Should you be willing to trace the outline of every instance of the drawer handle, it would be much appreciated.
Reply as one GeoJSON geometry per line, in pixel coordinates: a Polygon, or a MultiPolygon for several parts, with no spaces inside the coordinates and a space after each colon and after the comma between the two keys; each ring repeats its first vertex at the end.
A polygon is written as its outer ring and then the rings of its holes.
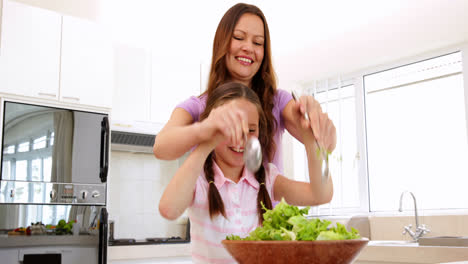
{"type": "Polygon", "coordinates": [[[41,96],[54,97],[55,99],[56,95],[57,94],[49,93],[45,93],[39,92],[38,95],[41,96]]]}
{"type": "Polygon", "coordinates": [[[63,96],[62,99],[69,100],[73,100],[78,102],[81,100],[77,97],[63,96]]]}

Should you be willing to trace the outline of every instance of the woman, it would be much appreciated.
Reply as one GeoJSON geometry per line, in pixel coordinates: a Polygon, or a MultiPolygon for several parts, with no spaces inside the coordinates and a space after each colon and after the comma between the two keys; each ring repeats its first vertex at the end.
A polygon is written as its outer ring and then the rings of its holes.
{"type": "Polygon", "coordinates": [[[242,122],[245,118],[245,112],[235,108],[229,104],[223,105],[218,110],[220,122],[215,122],[219,126],[206,128],[210,125],[205,122],[199,122],[199,117],[205,107],[207,95],[211,94],[220,84],[231,81],[239,82],[254,90],[260,99],[262,107],[267,119],[267,140],[262,147],[265,153],[273,153],[264,161],[274,163],[282,173],[283,171],[281,144],[284,128],[297,139],[303,142],[299,133],[300,125],[311,128],[316,140],[330,153],[336,147],[336,130],[333,124],[326,114],[322,113],[320,104],[310,96],[303,96],[296,103],[287,91],[277,89],[275,74],[272,66],[270,36],[266,20],[261,10],[255,6],[241,3],[233,6],[225,13],[218,26],[214,39],[212,60],[207,90],[198,97],[192,97],[177,106],[164,128],[158,133],[153,149],[155,156],[159,159],[176,159],[200,143],[209,140],[219,131],[226,137],[231,139],[231,143],[236,146],[243,146],[243,135],[248,133],[248,125],[242,122]],[[302,118],[306,112],[310,118],[302,118]]]}
{"type": "MultiPolygon", "coordinates": [[[[284,198],[288,203],[296,205],[319,205],[330,201],[333,194],[333,184],[330,176],[326,181],[322,181],[321,166],[321,160],[317,158],[314,137],[309,128],[302,128],[300,132],[304,141],[307,155],[309,182],[301,182],[292,180],[280,174],[274,164],[261,165],[258,171],[253,173],[245,169],[245,164],[242,153],[243,147],[238,148],[230,143],[228,139],[223,134],[218,132],[214,137],[197,145],[174,175],[164,191],[159,204],[159,210],[162,216],[170,220],[176,220],[187,208],[191,226],[190,234],[191,240],[192,262],[197,263],[235,263],[235,261],[223,247],[221,241],[229,235],[246,236],[257,227],[263,223],[264,208],[272,209],[272,200],[280,200],[284,198]]],[[[208,96],[205,110],[201,116],[202,120],[209,123],[218,121],[215,117],[221,105],[230,104],[236,108],[244,109],[247,115],[245,121],[249,127],[249,137],[257,137],[263,143],[264,139],[263,135],[266,131],[266,119],[259,98],[253,90],[240,83],[229,82],[221,85],[208,96]]]]}

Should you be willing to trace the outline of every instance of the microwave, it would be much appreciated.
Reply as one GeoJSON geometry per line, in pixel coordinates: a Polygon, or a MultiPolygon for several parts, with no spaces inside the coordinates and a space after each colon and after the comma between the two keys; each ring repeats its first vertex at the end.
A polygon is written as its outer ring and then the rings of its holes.
{"type": "Polygon", "coordinates": [[[0,203],[19,204],[55,204],[78,205],[105,205],[106,199],[106,189],[109,155],[109,122],[107,113],[100,113],[4,100],[3,105],[1,169],[0,180],[2,196],[0,203]]]}

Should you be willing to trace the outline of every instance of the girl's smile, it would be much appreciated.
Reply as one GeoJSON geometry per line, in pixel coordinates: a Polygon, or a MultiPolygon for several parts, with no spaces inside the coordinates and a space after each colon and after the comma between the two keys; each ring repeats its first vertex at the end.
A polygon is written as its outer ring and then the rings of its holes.
{"type": "MultiPolygon", "coordinates": [[[[228,145],[230,141],[226,141],[221,143],[215,148],[215,160],[218,165],[225,174],[225,177],[229,177],[233,180],[240,178],[244,164],[243,156],[244,150],[244,146],[238,146],[228,145]]],[[[242,109],[246,112],[248,119],[249,131],[249,136],[253,136],[258,137],[259,133],[258,130],[259,116],[257,108],[254,104],[245,99],[235,99],[235,103],[242,109]]]]}

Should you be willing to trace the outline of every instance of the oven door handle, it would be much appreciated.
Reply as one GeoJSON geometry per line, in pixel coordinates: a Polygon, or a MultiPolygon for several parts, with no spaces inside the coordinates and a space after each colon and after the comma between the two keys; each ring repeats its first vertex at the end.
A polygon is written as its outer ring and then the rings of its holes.
{"type": "Polygon", "coordinates": [[[99,239],[98,260],[98,264],[107,264],[107,257],[108,235],[108,214],[107,210],[104,206],[100,211],[99,222],[99,239]]]}
{"type": "Polygon", "coordinates": [[[107,180],[108,167],[109,149],[109,121],[107,116],[105,116],[102,121],[101,124],[101,129],[100,160],[100,173],[99,177],[100,177],[102,183],[105,183],[107,180]]]}

